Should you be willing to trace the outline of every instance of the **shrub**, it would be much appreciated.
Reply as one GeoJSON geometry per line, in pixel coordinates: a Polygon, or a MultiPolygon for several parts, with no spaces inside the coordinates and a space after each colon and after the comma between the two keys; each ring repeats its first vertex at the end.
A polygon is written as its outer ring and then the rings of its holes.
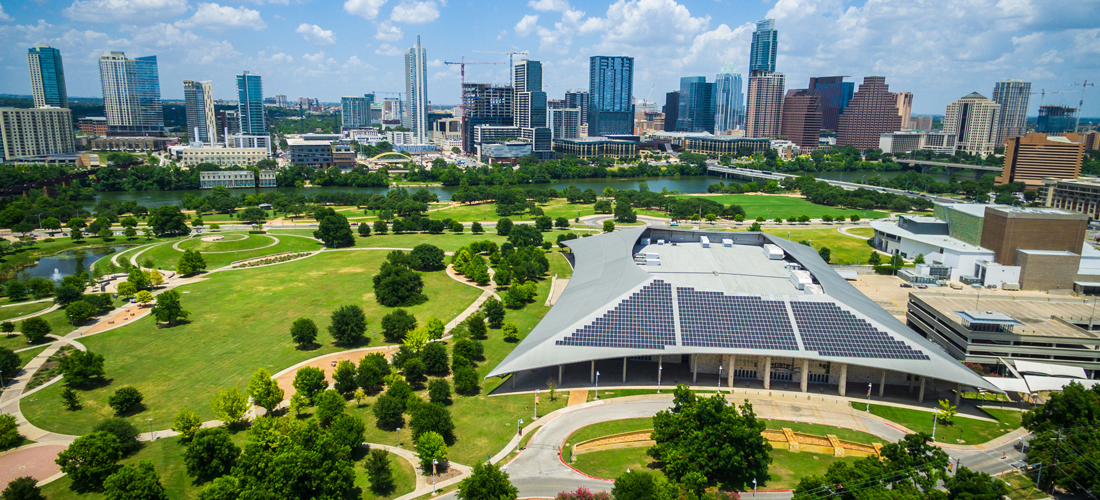
{"type": "Polygon", "coordinates": [[[141,407],[143,399],[143,395],[135,388],[131,386],[125,386],[118,389],[109,397],[108,402],[109,406],[119,414],[125,414],[141,407]]]}
{"type": "Polygon", "coordinates": [[[0,415],[0,450],[5,450],[16,446],[21,442],[22,437],[18,432],[18,425],[15,416],[10,414],[0,415]]]}
{"type": "Polygon", "coordinates": [[[30,476],[24,476],[15,479],[10,482],[0,495],[0,499],[7,500],[46,500],[37,485],[38,480],[30,476]]]}
{"type": "Polygon", "coordinates": [[[513,323],[509,322],[504,324],[502,328],[503,336],[505,340],[511,342],[515,342],[519,340],[518,327],[513,323]]]}

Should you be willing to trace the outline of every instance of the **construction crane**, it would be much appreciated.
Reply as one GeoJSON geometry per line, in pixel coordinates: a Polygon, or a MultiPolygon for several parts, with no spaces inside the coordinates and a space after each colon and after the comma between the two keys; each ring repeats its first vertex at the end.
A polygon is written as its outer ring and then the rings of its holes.
{"type": "Polygon", "coordinates": [[[444,64],[451,65],[456,65],[460,66],[462,89],[464,89],[465,81],[465,66],[469,64],[472,65],[481,65],[485,64],[490,65],[495,65],[504,64],[501,62],[485,62],[465,61],[465,57],[462,57],[460,62],[444,62],[444,64]]]}
{"type": "Polygon", "coordinates": [[[402,92],[379,92],[373,91],[369,93],[372,94],[386,94],[397,95],[400,99],[406,93],[402,92]]]}
{"type": "Polygon", "coordinates": [[[1045,89],[1041,89],[1041,91],[1037,93],[1036,92],[1032,92],[1029,94],[1033,95],[1037,94],[1041,95],[1040,106],[1041,108],[1044,104],[1045,98],[1045,94],[1048,93],[1055,94],[1066,93],[1069,91],[1046,91],[1045,89]]]}
{"type": "Polygon", "coordinates": [[[527,56],[529,51],[516,51],[516,46],[511,46],[509,52],[483,51],[473,51],[479,53],[483,53],[505,55],[509,55],[509,74],[510,82],[513,87],[515,86],[514,77],[514,68],[513,55],[520,55],[527,56]]]}
{"type": "Polygon", "coordinates": [[[1095,86],[1095,83],[1090,83],[1085,79],[1084,82],[1080,84],[1074,83],[1073,86],[1082,86],[1081,95],[1078,107],[1076,111],[1076,121],[1074,130],[1075,134],[1078,130],[1083,107],[1083,99],[1085,91],[1088,86],[1095,86]]]}

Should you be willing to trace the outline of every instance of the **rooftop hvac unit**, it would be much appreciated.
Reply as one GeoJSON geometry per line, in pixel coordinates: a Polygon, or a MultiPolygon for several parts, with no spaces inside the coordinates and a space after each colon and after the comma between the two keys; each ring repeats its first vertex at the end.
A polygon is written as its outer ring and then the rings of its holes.
{"type": "Polygon", "coordinates": [[[790,280],[795,287],[799,290],[805,290],[806,285],[812,285],[813,283],[811,274],[807,271],[801,270],[792,270],[790,273],[790,280]]]}
{"type": "Polygon", "coordinates": [[[709,248],[710,246],[710,241],[708,237],[706,236],[701,236],[700,238],[701,246],[704,248],[709,248]]]}
{"type": "Polygon", "coordinates": [[[646,265],[651,266],[660,266],[660,260],[658,259],[647,259],[646,261],[646,265]]]}
{"type": "Polygon", "coordinates": [[[764,255],[771,260],[782,260],[785,255],[784,251],[776,245],[772,244],[764,244],[763,249],[764,255]]]}
{"type": "Polygon", "coordinates": [[[645,246],[650,244],[650,238],[642,238],[641,241],[641,245],[645,246]]]}
{"type": "Polygon", "coordinates": [[[823,289],[820,285],[816,284],[808,284],[804,286],[804,290],[807,294],[816,295],[824,294],[823,289]]]}
{"type": "Polygon", "coordinates": [[[664,245],[665,241],[664,239],[658,239],[657,242],[658,245],[664,245]]]}
{"type": "Polygon", "coordinates": [[[731,239],[726,238],[721,240],[724,247],[732,247],[733,245],[733,240],[731,239]]]}

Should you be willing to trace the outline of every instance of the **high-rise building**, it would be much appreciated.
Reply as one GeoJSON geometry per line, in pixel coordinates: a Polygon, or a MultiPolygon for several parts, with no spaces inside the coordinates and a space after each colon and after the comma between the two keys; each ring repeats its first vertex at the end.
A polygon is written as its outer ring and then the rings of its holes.
{"type": "Polygon", "coordinates": [[[898,109],[898,113],[901,118],[899,129],[903,129],[908,127],[910,121],[913,101],[913,94],[910,92],[900,92],[895,93],[896,99],[896,105],[898,109]]]}
{"type": "Polygon", "coordinates": [[[1081,142],[1082,137],[1077,134],[1068,134],[1064,136],[1049,136],[1045,133],[1029,133],[1019,137],[1011,137],[1006,141],[1003,174],[996,179],[998,184],[1017,182],[1024,182],[1027,188],[1037,189],[1044,185],[1043,178],[1074,179],[1080,176],[1084,150],[1084,146],[1081,142]]]}
{"type": "Polygon", "coordinates": [[[993,101],[977,93],[973,92],[955,101],[947,106],[943,123],[944,131],[955,134],[958,149],[971,154],[985,156],[993,153],[998,135],[1000,105],[993,101]]]}
{"type": "Polygon", "coordinates": [[[756,30],[752,36],[750,55],[750,73],[757,71],[775,72],[776,65],[778,41],[777,40],[777,31],[775,27],[775,19],[764,19],[757,22],[756,30]]]}
{"type": "Polygon", "coordinates": [[[591,56],[590,61],[590,72],[588,136],[625,135],[633,134],[634,107],[633,102],[633,80],[634,58],[625,56],[591,56]]]}
{"type": "Polygon", "coordinates": [[[579,108],[561,108],[557,109],[551,109],[549,122],[553,139],[573,139],[579,137],[580,123],[580,118],[581,112],[579,108]]]}
{"type": "Polygon", "coordinates": [[[1037,131],[1049,134],[1059,134],[1074,131],[1075,126],[1076,108],[1061,106],[1048,105],[1044,106],[1040,106],[1037,122],[1037,131]]]}
{"type": "Polygon", "coordinates": [[[28,61],[30,72],[32,92],[35,107],[42,107],[49,106],[67,108],[68,103],[65,79],[62,58],[59,50],[46,45],[36,45],[35,47],[28,49],[28,61]]]}
{"type": "Polygon", "coordinates": [[[662,130],[672,132],[676,130],[679,111],[680,93],[679,91],[675,91],[666,93],[666,102],[663,108],[665,119],[662,130]]]}
{"type": "Polygon", "coordinates": [[[754,138],[776,138],[780,135],[783,99],[785,87],[785,74],[759,70],[752,73],[749,80],[745,128],[747,137],[754,138]]]}
{"type": "Polygon", "coordinates": [[[463,87],[463,123],[462,130],[463,150],[468,153],[474,152],[474,128],[478,126],[514,126],[514,92],[512,87],[507,85],[497,85],[478,83],[465,83],[463,87]]]}
{"type": "Polygon", "coordinates": [[[781,130],[781,136],[798,145],[801,151],[805,152],[817,148],[821,129],[822,114],[820,104],[820,95],[815,91],[807,89],[792,89],[787,91],[783,104],[781,130]]]}
{"type": "Polygon", "coordinates": [[[524,59],[515,64],[514,69],[514,85],[516,93],[525,92],[535,92],[542,91],[542,65],[540,61],[533,61],[524,59]]]}
{"type": "Polygon", "coordinates": [[[843,82],[844,76],[829,76],[827,77],[810,77],[808,89],[815,91],[820,95],[820,105],[822,112],[822,129],[836,132],[840,115],[852,97],[854,86],[854,82],[843,82]]]}
{"type": "Polygon", "coordinates": [[[345,130],[369,127],[371,124],[371,107],[373,104],[373,94],[369,94],[362,96],[346,96],[341,98],[341,128],[345,130]]]}
{"type": "Polygon", "coordinates": [[[869,76],[864,79],[839,118],[837,134],[837,146],[852,146],[862,150],[879,147],[880,134],[895,132],[902,128],[895,95],[890,92],[883,76],[869,76]]]}
{"type": "Polygon", "coordinates": [[[731,63],[727,63],[722,70],[716,77],[714,95],[715,106],[714,115],[715,124],[714,129],[714,134],[722,134],[730,130],[742,129],[744,122],[744,99],[742,78],[731,63]]]}
{"type": "Polygon", "coordinates": [[[590,95],[588,90],[580,89],[572,89],[565,92],[565,108],[577,108],[581,110],[581,125],[588,125],[588,119],[590,95]]]}
{"type": "Polygon", "coordinates": [[[239,133],[243,135],[253,135],[257,136],[266,134],[266,128],[263,101],[262,80],[260,75],[244,71],[242,75],[237,75],[238,107],[238,113],[240,126],[239,133]]]}
{"type": "Polygon", "coordinates": [[[1025,134],[1027,130],[1027,114],[1030,98],[1031,82],[1014,79],[996,82],[993,92],[992,100],[1001,106],[996,145],[1001,146],[1009,137],[1019,137],[1025,134]]]}
{"type": "Polygon", "coordinates": [[[546,93],[542,91],[542,66],[540,61],[523,60],[514,65],[514,76],[517,107],[515,111],[516,121],[515,125],[519,127],[546,127],[547,119],[547,100],[546,93]]]}
{"type": "Polygon", "coordinates": [[[200,142],[212,145],[217,142],[217,127],[211,81],[201,81],[184,80],[185,109],[187,122],[187,133],[191,138],[191,142],[200,142]]]}
{"type": "Polygon", "coordinates": [[[32,109],[0,108],[0,161],[8,162],[20,159],[42,156],[74,153],[76,149],[70,109],[57,107],[40,107],[32,109]]]}
{"type": "Polygon", "coordinates": [[[403,125],[411,130],[419,144],[425,144],[428,131],[426,117],[429,104],[427,97],[427,91],[426,50],[422,47],[419,34],[416,44],[405,52],[405,77],[407,102],[402,121],[403,125]]]}
{"type": "Polygon", "coordinates": [[[288,103],[287,96],[283,94],[277,94],[275,98],[275,105],[280,108],[288,108],[288,103]]]}
{"type": "Polygon", "coordinates": [[[912,117],[908,126],[908,128],[913,130],[930,131],[932,130],[933,119],[932,116],[925,115],[921,116],[912,117]]]}
{"type": "Polygon", "coordinates": [[[164,120],[159,85],[159,76],[156,56],[150,56],[128,59],[122,51],[113,51],[100,56],[99,63],[105,110],[108,123],[108,135],[122,136],[129,135],[163,135],[164,120]]]}
{"type": "Polygon", "coordinates": [[[240,129],[240,121],[238,111],[232,110],[216,110],[217,129],[218,133],[222,134],[223,140],[228,144],[229,135],[238,134],[240,129]]]}
{"type": "Polygon", "coordinates": [[[682,77],[680,81],[680,88],[679,111],[677,115],[676,131],[688,132],[712,132],[714,128],[714,84],[706,82],[705,77],[701,76],[682,77]]]}
{"type": "Polygon", "coordinates": [[[568,108],[565,99],[547,99],[547,107],[548,111],[554,109],[563,109],[568,108]]]}

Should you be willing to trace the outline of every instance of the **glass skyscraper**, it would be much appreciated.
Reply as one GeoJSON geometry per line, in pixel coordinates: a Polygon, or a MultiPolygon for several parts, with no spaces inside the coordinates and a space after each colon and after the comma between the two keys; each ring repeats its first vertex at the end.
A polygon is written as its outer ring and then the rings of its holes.
{"type": "Polygon", "coordinates": [[[680,98],[679,98],[676,130],[684,132],[712,132],[714,128],[714,84],[706,82],[703,76],[682,77],[680,81],[680,98]]]}
{"type": "Polygon", "coordinates": [[[263,104],[262,80],[260,75],[244,71],[242,75],[237,75],[238,105],[238,111],[240,126],[240,134],[245,135],[265,135],[266,131],[263,104]]]}
{"type": "Polygon", "coordinates": [[[201,142],[211,145],[217,142],[217,130],[214,103],[212,92],[212,81],[197,81],[185,80],[184,85],[185,107],[187,122],[187,133],[191,138],[191,142],[201,142]]]}
{"type": "Polygon", "coordinates": [[[742,129],[744,122],[744,106],[745,98],[743,92],[743,83],[741,75],[734,68],[732,64],[727,63],[721,72],[716,76],[714,95],[715,104],[714,119],[714,133],[719,134],[729,130],[742,129]]]}
{"type": "Polygon", "coordinates": [[[100,56],[99,63],[105,110],[107,117],[109,135],[163,135],[164,119],[159,84],[159,76],[156,56],[151,56],[129,59],[119,50],[100,56]]]}
{"type": "Polygon", "coordinates": [[[45,45],[36,45],[35,47],[28,49],[28,61],[30,72],[33,98],[35,107],[44,107],[49,106],[67,108],[68,104],[62,58],[59,50],[45,45]]]}
{"type": "Polygon", "coordinates": [[[763,71],[774,72],[776,67],[777,49],[778,44],[777,39],[778,32],[775,28],[775,19],[765,19],[757,22],[757,27],[752,38],[750,56],[750,73],[756,71],[763,71]]]}
{"type": "MultiPolygon", "coordinates": [[[[830,76],[826,77],[810,77],[808,89],[816,92],[820,97],[819,103],[822,114],[821,126],[823,130],[836,131],[838,128],[839,118],[854,94],[854,82],[843,82],[845,76],[830,76]]],[[[903,128],[908,125],[903,123],[903,128]]]]}
{"type": "Polygon", "coordinates": [[[999,146],[1004,144],[1008,138],[1023,136],[1027,130],[1027,112],[1029,107],[1031,83],[1022,80],[1010,79],[1005,81],[995,83],[992,100],[1001,105],[999,118],[1000,122],[996,144],[999,146]]]}
{"type": "Polygon", "coordinates": [[[429,107],[427,96],[426,69],[426,52],[420,41],[419,35],[416,44],[405,52],[405,75],[407,104],[402,119],[402,124],[413,132],[418,144],[426,143],[427,124],[426,117],[429,107]]]}
{"type": "Polygon", "coordinates": [[[590,72],[588,136],[628,135],[633,133],[634,108],[633,101],[633,57],[621,56],[591,56],[590,61],[590,72]]]}

